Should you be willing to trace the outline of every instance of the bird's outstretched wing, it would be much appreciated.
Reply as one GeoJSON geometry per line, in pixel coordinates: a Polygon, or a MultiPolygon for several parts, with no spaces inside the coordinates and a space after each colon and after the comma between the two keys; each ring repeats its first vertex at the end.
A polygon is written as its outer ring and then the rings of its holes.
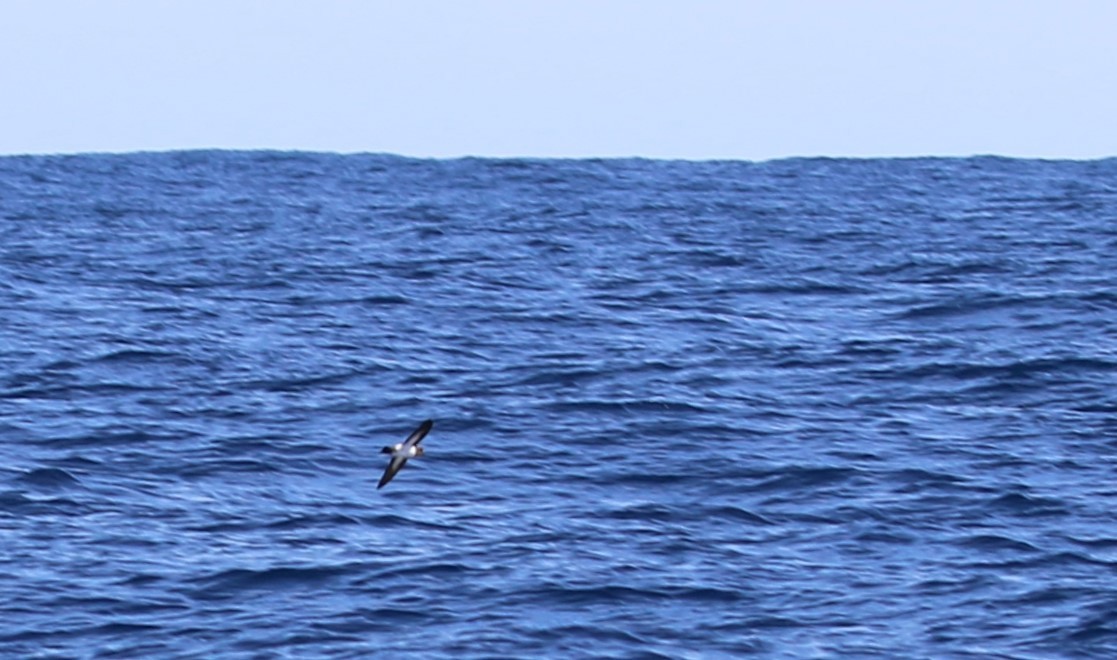
{"type": "Polygon", "coordinates": [[[407,458],[401,457],[393,456],[388,465],[379,482],[377,487],[378,489],[382,488],[391,481],[391,480],[407,462],[407,458]]]}
{"type": "Polygon", "coordinates": [[[421,423],[408,437],[404,442],[402,446],[406,449],[416,445],[429,433],[433,425],[433,420],[428,419],[421,423]]]}

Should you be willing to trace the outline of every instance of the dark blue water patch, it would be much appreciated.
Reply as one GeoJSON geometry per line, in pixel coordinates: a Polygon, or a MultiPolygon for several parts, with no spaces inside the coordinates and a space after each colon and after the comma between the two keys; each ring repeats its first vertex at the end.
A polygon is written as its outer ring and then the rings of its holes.
{"type": "Polygon", "coordinates": [[[20,481],[27,485],[39,488],[48,489],[59,489],[79,485],[79,480],[66,470],[58,468],[39,468],[30,471],[21,476],[20,481]]]}
{"type": "Polygon", "coordinates": [[[322,587],[346,573],[346,568],[300,567],[275,567],[261,570],[239,569],[231,569],[197,580],[199,586],[191,597],[204,600],[245,597],[254,593],[306,589],[322,587]]]}
{"type": "Polygon", "coordinates": [[[1067,512],[1062,502],[1056,498],[1047,498],[1032,496],[1022,493],[1013,492],[1004,494],[987,503],[988,507],[997,512],[1015,516],[1056,516],[1065,515],[1067,512]]]}
{"type": "Polygon", "coordinates": [[[795,159],[762,163],[634,160],[418,160],[382,155],[199,151],[169,153],[0,158],[0,495],[2,655],[78,657],[680,657],[958,657],[1113,656],[1112,590],[1117,336],[1111,331],[1117,268],[1117,161],[1068,162],[1003,159],[795,159]],[[384,490],[375,487],[387,458],[378,453],[430,416],[436,422],[425,448],[384,490]]]}
{"type": "Polygon", "coordinates": [[[979,534],[960,540],[959,544],[968,548],[972,548],[992,553],[1004,552],[1009,554],[1039,552],[1038,548],[1024,541],[995,534],[979,534]]]}

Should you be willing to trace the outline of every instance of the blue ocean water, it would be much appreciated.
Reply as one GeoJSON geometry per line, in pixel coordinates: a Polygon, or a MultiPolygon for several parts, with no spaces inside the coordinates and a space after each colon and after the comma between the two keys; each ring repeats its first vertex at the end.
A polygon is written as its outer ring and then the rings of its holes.
{"type": "Polygon", "coordinates": [[[760,163],[633,160],[419,160],[388,156],[216,151],[0,158],[0,656],[27,658],[345,658],[1116,657],[1117,629],[1117,160],[1066,162],[992,158],[873,160],[795,159],[760,163]],[[397,442],[428,416],[436,421],[425,451],[379,492],[383,445],[397,442]]]}

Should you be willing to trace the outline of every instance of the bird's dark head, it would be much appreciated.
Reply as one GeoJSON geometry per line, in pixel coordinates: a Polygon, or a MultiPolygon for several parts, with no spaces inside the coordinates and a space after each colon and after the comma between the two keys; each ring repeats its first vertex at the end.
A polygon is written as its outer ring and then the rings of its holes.
{"type": "Polygon", "coordinates": [[[391,446],[386,446],[381,449],[380,453],[385,454],[391,454],[394,452],[394,448],[391,446]]]}

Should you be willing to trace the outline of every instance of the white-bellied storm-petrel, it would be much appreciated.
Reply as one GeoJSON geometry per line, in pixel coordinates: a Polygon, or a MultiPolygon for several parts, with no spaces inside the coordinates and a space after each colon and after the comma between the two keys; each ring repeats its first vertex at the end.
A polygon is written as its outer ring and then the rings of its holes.
{"type": "Polygon", "coordinates": [[[409,459],[424,455],[424,449],[418,445],[432,428],[433,420],[428,419],[420,424],[418,428],[409,435],[405,441],[391,446],[385,446],[380,453],[391,454],[391,459],[378,485],[378,489],[384,487],[399,472],[409,459]]]}

